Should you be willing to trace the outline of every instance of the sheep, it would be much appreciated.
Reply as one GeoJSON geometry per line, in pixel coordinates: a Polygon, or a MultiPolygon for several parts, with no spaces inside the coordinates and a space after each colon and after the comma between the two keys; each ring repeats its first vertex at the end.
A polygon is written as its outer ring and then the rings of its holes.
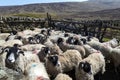
{"type": "Polygon", "coordinates": [[[34,36],[36,43],[41,43],[42,44],[47,41],[47,36],[42,34],[38,34],[34,35],[34,36]]]}
{"type": "Polygon", "coordinates": [[[103,42],[107,44],[108,44],[113,48],[117,47],[119,44],[119,40],[115,38],[113,38],[113,39],[107,42],[103,42]]]}
{"type": "Polygon", "coordinates": [[[16,36],[16,35],[11,34],[4,40],[6,41],[10,40],[14,40],[16,36]]]}
{"type": "Polygon", "coordinates": [[[40,62],[38,56],[36,54],[32,54],[32,52],[28,51],[24,51],[23,53],[23,51],[19,49],[17,44],[16,44],[12,47],[8,47],[7,50],[7,54],[5,59],[5,63],[6,65],[5,66],[14,70],[20,71],[22,73],[26,73],[25,69],[26,71],[26,67],[29,63],[34,62],[38,62],[39,63],[40,62]]]}
{"type": "Polygon", "coordinates": [[[102,52],[96,52],[98,53],[93,53],[88,56],[89,57],[82,59],[84,60],[81,60],[77,66],[75,71],[76,79],[77,80],[94,80],[94,77],[93,76],[99,72],[101,72],[103,74],[105,71],[105,63],[104,56],[100,53],[102,52]]]}
{"type": "Polygon", "coordinates": [[[0,46],[3,46],[6,41],[4,40],[0,40],[0,46]]]}
{"type": "Polygon", "coordinates": [[[5,66],[5,60],[7,53],[6,52],[2,52],[1,54],[0,52],[0,67],[4,68],[5,66]]]}
{"type": "Polygon", "coordinates": [[[55,46],[54,45],[54,44],[48,37],[47,40],[42,44],[45,45],[47,47],[55,46]]]}
{"type": "Polygon", "coordinates": [[[49,47],[42,47],[40,52],[37,53],[39,54],[37,54],[41,62],[45,62],[46,57],[49,55],[50,55],[50,51],[49,47]]]}
{"type": "Polygon", "coordinates": [[[37,63],[36,62],[28,64],[26,68],[27,74],[27,80],[50,80],[44,65],[43,63],[37,63]]]}
{"type": "Polygon", "coordinates": [[[120,49],[120,46],[118,46],[114,48],[119,49],[120,49]]]}
{"type": "Polygon", "coordinates": [[[45,64],[47,71],[50,75],[55,76],[59,73],[66,72],[73,70],[74,68],[78,63],[78,62],[82,60],[81,56],[79,52],[80,51],[74,50],[67,50],[67,51],[60,55],[51,55],[46,58],[45,64]]]}
{"type": "Polygon", "coordinates": [[[85,57],[86,57],[93,53],[98,52],[98,50],[97,50],[86,44],[87,45],[83,45],[83,46],[85,50],[85,57]]]}
{"type": "Polygon", "coordinates": [[[30,30],[25,30],[23,31],[19,32],[15,35],[21,36],[30,35],[32,34],[32,31],[30,30]]]}
{"type": "Polygon", "coordinates": [[[83,59],[85,55],[85,51],[83,46],[77,45],[71,45],[66,43],[63,39],[64,38],[59,38],[57,42],[58,45],[63,52],[64,52],[69,49],[75,49],[79,51],[82,56],[83,59]]]}
{"type": "Polygon", "coordinates": [[[21,72],[19,73],[24,73],[24,75],[26,75],[28,79],[26,80],[32,80],[43,79],[50,80],[48,76],[43,63],[40,63],[38,56],[35,54],[33,54],[29,51],[24,51],[24,54],[23,52],[24,55],[20,55],[19,53],[17,49],[17,46],[15,49],[17,54],[19,54],[18,56],[16,56],[13,49],[11,47],[10,50],[8,52],[9,56],[8,54],[8,57],[6,57],[9,61],[10,59],[12,60],[8,62],[12,63],[16,62],[15,63],[13,67],[16,68],[14,69],[21,72]],[[14,53],[14,57],[13,58],[9,58],[12,53],[14,53]],[[14,52],[11,52],[12,51],[14,52]]]}
{"type": "Polygon", "coordinates": [[[25,35],[27,36],[22,36],[22,40],[23,44],[35,44],[36,43],[35,38],[31,35],[25,35]]]}
{"type": "Polygon", "coordinates": [[[15,44],[17,44],[21,46],[22,45],[23,45],[22,41],[18,40],[11,40],[7,41],[4,43],[5,44],[1,46],[6,47],[8,46],[11,47],[15,44]]]}
{"type": "Polygon", "coordinates": [[[73,79],[68,76],[68,75],[60,73],[59,73],[54,80],[71,80],[73,79]]]}
{"type": "Polygon", "coordinates": [[[91,41],[87,43],[89,45],[95,49],[101,51],[104,56],[106,60],[107,61],[111,60],[111,55],[110,54],[112,50],[112,48],[110,44],[106,43],[102,43],[95,41],[91,41]]]}
{"type": "Polygon", "coordinates": [[[1,33],[0,36],[0,40],[4,40],[11,34],[7,33],[1,33]]]}
{"type": "Polygon", "coordinates": [[[5,40],[6,41],[10,40],[14,40],[16,36],[17,33],[18,32],[13,30],[10,34],[5,40]]]}
{"type": "Polygon", "coordinates": [[[79,37],[77,36],[72,36],[74,37],[69,37],[66,41],[67,43],[77,45],[82,45],[83,44],[79,37]]]}
{"type": "Polygon", "coordinates": [[[120,49],[115,48],[113,49],[112,49],[111,54],[112,60],[116,71],[117,73],[117,70],[120,65],[120,59],[119,61],[120,55],[120,49]]]}
{"type": "Polygon", "coordinates": [[[38,51],[40,51],[42,47],[46,47],[44,45],[40,44],[26,44],[28,45],[24,45],[19,48],[25,51],[33,51],[38,50],[36,53],[37,55],[38,51]]]}
{"type": "Polygon", "coordinates": [[[59,55],[63,53],[63,52],[59,47],[57,44],[52,45],[54,46],[49,47],[50,49],[50,53],[51,55],[58,54],[59,55]]]}

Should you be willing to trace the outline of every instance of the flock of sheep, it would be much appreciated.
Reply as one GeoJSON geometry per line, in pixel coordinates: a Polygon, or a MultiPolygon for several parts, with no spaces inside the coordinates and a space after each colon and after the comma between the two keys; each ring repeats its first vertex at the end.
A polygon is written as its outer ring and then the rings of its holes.
{"type": "Polygon", "coordinates": [[[26,80],[95,80],[95,75],[100,73],[99,80],[102,75],[100,74],[104,74],[106,70],[106,63],[113,63],[114,67],[115,72],[116,70],[116,74],[120,80],[119,75],[120,59],[119,61],[120,55],[120,51],[119,40],[115,39],[115,38],[107,42],[105,42],[101,43],[97,38],[90,36],[83,36],[79,34],[70,33],[61,31],[53,30],[44,28],[38,29],[40,28],[36,28],[33,30],[26,30],[19,32],[14,31],[10,33],[1,33],[0,36],[0,67],[6,67],[10,69],[14,70],[24,75],[25,79],[26,80]],[[75,70],[73,74],[75,75],[75,79],[68,74],[67,73],[71,71],[75,70]]]}

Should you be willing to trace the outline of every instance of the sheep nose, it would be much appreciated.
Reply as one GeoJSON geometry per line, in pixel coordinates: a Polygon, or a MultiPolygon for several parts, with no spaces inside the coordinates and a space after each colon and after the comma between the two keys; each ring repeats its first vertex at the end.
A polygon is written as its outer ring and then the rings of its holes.
{"type": "Polygon", "coordinates": [[[13,59],[9,59],[10,64],[11,63],[14,63],[16,61],[13,59]]]}

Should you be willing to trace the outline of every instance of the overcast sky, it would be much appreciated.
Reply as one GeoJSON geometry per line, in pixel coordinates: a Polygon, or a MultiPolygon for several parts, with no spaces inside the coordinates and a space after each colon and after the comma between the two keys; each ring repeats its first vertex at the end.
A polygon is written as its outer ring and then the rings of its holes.
{"type": "Polygon", "coordinates": [[[38,3],[43,3],[56,2],[77,2],[75,1],[79,2],[84,1],[88,1],[86,0],[0,0],[0,6],[4,6],[13,5],[21,5],[25,4],[38,3]]]}

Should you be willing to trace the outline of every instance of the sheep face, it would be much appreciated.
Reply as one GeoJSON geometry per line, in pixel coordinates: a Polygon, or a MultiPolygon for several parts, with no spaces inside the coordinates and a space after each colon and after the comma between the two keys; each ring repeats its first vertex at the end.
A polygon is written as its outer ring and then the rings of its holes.
{"type": "Polygon", "coordinates": [[[86,44],[87,42],[87,40],[83,38],[79,39],[84,43],[82,44],[86,44]]]}
{"type": "Polygon", "coordinates": [[[42,43],[42,44],[47,40],[47,36],[46,36],[42,34],[38,34],[34,36],[37,43],[42,43]]]}
{"type": "Polygon", "coordinates": [[[20,50],[17,46],[17,45],[12,46],[14,47],[9,47],[5,48],[5,50],[7,53],[6,57],[6,61],[10,63],[10,64],[14,63],[19,56],[20,53],[24,55],[23,51],[20,50]]]}
{"type": "Polygon", "coordinates": [[[33,37],[29,37],[28,40],[30,44],[34,44],[35,42],[34,38],[33,37]]]}
{"type": "Polygon", "coordinates": [[[47,31],[45,30],[41,30],[41,34],[47,35],[47,31]]]}
{"type": "Polygon", "coordinates": [[[81,69],[85,72],[89,74],[92,74],[91,69],[91,64],[87,62],[80,62],[79,65],[79,69],[81,69]]]}
{"type": "Polygon", "coordinates": [[[47,56],[48,55],[51,53],[50,50],[50,48],[48,47],[42,47],[41,52],[42,50],[43,54],[47,56]]]}
{"type": "Polygon", "coordinates": [[[87,41],[91,41],[92,36],[88,36],[87,39],[87,41]]]}
{"type": "Polygon", "coordinates": [[[62,42],[64,42],[63,38],[58,38],[57,42],[58,44],[62,42]]]}
{"type": "Polygon", "coordinates": [[[64,37],[68,37],[70,35],[66,33],[65,32],[64,37]]]}
{"type": "Polygon", "coordinates": [[[69,37],[67,41],[67,43],[72,44],[74,44],[75,39],[73,37],[69,37]]]}
{"type": "Polygon", "coordinates": [[[56,66],[58,62],[58,56],[49,56],[48,59],[51,63],[52,62],[53,65],[56,66]]]}

